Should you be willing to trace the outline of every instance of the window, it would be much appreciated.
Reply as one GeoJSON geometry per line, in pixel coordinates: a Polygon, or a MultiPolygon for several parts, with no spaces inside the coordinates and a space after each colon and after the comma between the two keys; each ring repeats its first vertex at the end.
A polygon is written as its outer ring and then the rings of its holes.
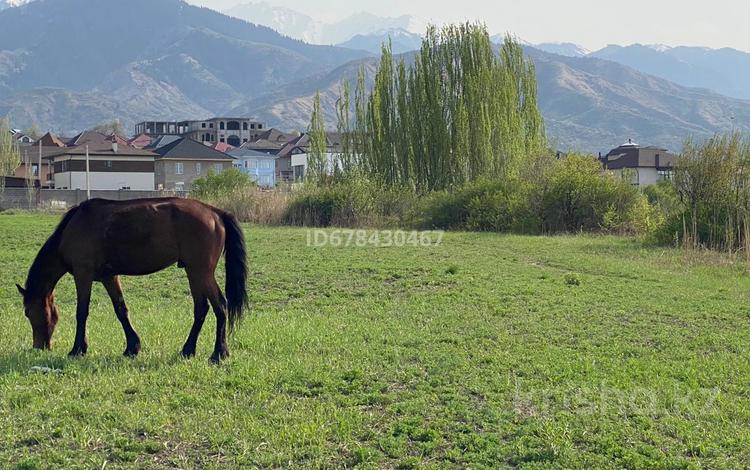
{"type": "Polygon", "coordinates": [[[202,166],[200,162],[196,162],[196,174],[201,176],[202,166]]]}
{"type": "Polygon", "coordinates": [[[209,128],[213,129],[214,127],[214,123],[210,123],[209,126],[209,128]]]}
{"type": "Polygon", "coordinates": [[[184,174],[184,167],[182,162],[176,162],[175,165],[175,172],[177,175],[181,175],[184,174]]]}
{"type": "Polygon", "coordinates": [[[223,164],[219,163],[215,163],[217,164],[214,164],[214,169],[216,173],[221,173],[223,170],[223,164]]]}
{"type": "Polygon", "coordinates": [[[258,124],[257,128],[260,130],[261,129],[263,129],[263,125],[262,124],[258,124]]]}
{"type": "Polygon", "coordinates": [[[201,127],[205,129],[206,128],[206,124],[204,121],[201,125],[201,127]]]}
{"type": "Polygon", "coordinates": [[[237,121],[229,121],[227,124],[227,130],[240,130],[240,123],[237,121]]]}
{"type": "Polygon", "coordinates": [[[247,168],[252,169],[253,169],[257,168],[257,160],[253,159],[249,159],[251,160],[247,160],[246,163],[248,165],[247,168]]]}
{"type": "Polygon", "coordinates": [[[184,182],[176,182],[175,184],[175,188],[173,188],[177,191],[184,191],[184,182]]]}
{"type": "Polygon", "coordinates": [[[235,135],[231,135],[227,140],[228,144],[234,147],[237,147],[241,145],[240,139],[239,137],[235,135]]]}
{"type": "Polygon", "coordinates": [[[245,122],[243,124],[243,130],[246,131],[248,130],[248,124],[249,123],[245,122]]]}
{"type": "Polygon", "coordinates": [[[224,138],[220,138],[220,142],[223,143],[225,143],[225,139],[224,138]]]}
{"type": "Polygon", "coordinates": [[[104,162],[105,169],[106,168],[112,168],[112,161],[110,160],[108,160],[104,162]]]}
{"type": "Polygon", "coordinates": [[[225,129],[225,124],[222,120],[222,122],[220,122],[220,129],[223,130],[225,129]]]}
{"type": "Polygon", "coordinates": [[[673,177],[673,171],[671,170],[658,170],[657,172],[659,181],[671,181],[673,177]]]}
{"type": "Polygon", "coordinates": [[[32,175],[35,176],[39,176],[39,169],[38,164],[32,164],[32,175]]]}
{"type": "Polygon", "coordinates": [[[255,129],[256,127],[257,126],[253,123],[252,125],[251,123],[251,129],[255,129]]]}
{"type": "Polygon", "coordinates": [[[247,143],[248,141],[247,137],[246,139],[245,137],[243,140],[243,143],[247,143]]]}
{"type": "Polygon", "coordinates": [[[263,169],[271,169],[271,161],[267,160],[263,160],[261,161],[260,162],[260,168],[263,169]]]}

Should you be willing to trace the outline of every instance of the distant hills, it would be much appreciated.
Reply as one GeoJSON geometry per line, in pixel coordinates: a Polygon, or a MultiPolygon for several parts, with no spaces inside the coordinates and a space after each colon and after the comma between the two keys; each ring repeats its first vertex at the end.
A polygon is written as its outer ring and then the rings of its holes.
{"type": "Polygon", "coordinates": [[[358,34],[347,41],[338,44],[336,46],[367,51],[373,54],[380,54],[384,43],[390,42],[393,53],[398,54],[404,53],[416,50],[420,48],[422,43],[422,37],[420,34],[412,33],[403,29],[389,29],[367,34],[358,34]]]}
{"type": "Polygon", "coordinates": [[[366,56],[366,52],[327,46],[312,45],[281,35],[272,29],[229,17],[209,9],[194,7],[180,0],[37,0],[21,7],[4,9],[0,14],[0,115],[9,115],[21,126],[35,123],[42,128],[53,127],[58,131],[77,130],[107,119],[119,118],[129,124],[141,119],[181,119],[208,114],[218,114],[250,98],[266,93],[275,87],[298,80],[304,76],[330,70],[346,62],[366,56]]]}
{"type": "Polygon", "coordinates": [[[590,54],[589,50],[579,45],[572,43],[543,43],[532,45],[537,49],[550,53],[570,57],[584,57],[590,54]]]}
{"type": "MultiPolygon", "coordinates": [[[[330,126],[334,126],[334,106],[343,80],[354,82],[359,66],[364,65],[372,77],[382,41],[390,36],[397,54],[418,48],[420,36],[411,31],[416,20],[410,17],[384,18],[356,15],[336,24],[341,35],[336,46],[311,45],[268,28],[177,0],[37,0],[25,5],[0,11],[0,115],[10,117],[15,127],[35,126],[68,134],[110,119],[120,118],[128,130],[139,120],[188,119],[227,114],[255,117],[287,130],[307,128],[315,92],[319,89],[330,126]]],[[[539,84],[539,99],[551,140],[558,149],[605,151],[630,138],[644,144],[662,145],[678,150],[687,135],[704,136],[729,129],[732,115],[737,128],[750,130],[750,101],[723,96],[711,90],[722,88],[727,95],[743,96],[750,70],[744,68],[748,54],[737,51],[637,46],[608,48],[590,53],[575,44],[528,45],[526,51],[536,64],[539,84]]],[[[286,25],[309,21],[291,10],[272,8],[255,3],[253,16],[267,22],[275,17],[282,32],[286,25]]]]}
{"type": "Polygon", "coordinates": [[[610,46],[592,53],[591,56],[617,62],[643,72],[675,82],[682,85],[709,89],[728,96],[750,100],[750,53],[728,48],[720,49],[713,49],[694,47],[673,47],[635,44],[630,46],[610,46]]]}
{"type": "Polygon", "coordinates": [[[421,34],[426,30],[427,22],[410,15],[404,15],[396,17],[383,17],[364,12],[356,13],[336,22],[328,23],[317,20],[307,15],[291,9],[270,4],[262,1],[239,4],[224,11],[228,15],[254,23],[268,26],[287,36],[305,41],[310,43],[330,45],[344,43],[359,35],[365,37],[380,34],[385,31],[401,31],[406,33],[421,34]]]}

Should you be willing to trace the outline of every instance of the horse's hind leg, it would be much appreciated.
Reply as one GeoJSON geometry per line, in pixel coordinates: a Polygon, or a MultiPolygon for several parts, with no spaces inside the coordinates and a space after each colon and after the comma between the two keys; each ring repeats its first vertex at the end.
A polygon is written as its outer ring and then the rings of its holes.
{"type": "Polygon", "coordinates": [[[216,281],[212,276],[208,297],[217,319],[216,338],[214,351],[211,357],[212,362],[217,363],[221,360],[227,358],[229,355],[226,336],[227,312],[227,302],[216,281]]]}
{"type": "Polygon", "coordinates": [[[205,284],[200,278],[188,272],[188,276],[192,295],[194,302],[194,322],[189,335],[181,353],[183,357],[191,357],[195,355],[197,341],[209,309],[209,304],[205,293],[206,289],[205,284]]]}
{"type": "Polygon", "coordinates": [[[128,357],[135,357],[140,352],[141,346],[140,339],[129,320],[128,311],[124,299],[121,284],[118,276],[103,280],[102,283],[106,290],[112,302],[116,315],[122,326],[126,337],[126,347],[124,355],[128,357]]]}

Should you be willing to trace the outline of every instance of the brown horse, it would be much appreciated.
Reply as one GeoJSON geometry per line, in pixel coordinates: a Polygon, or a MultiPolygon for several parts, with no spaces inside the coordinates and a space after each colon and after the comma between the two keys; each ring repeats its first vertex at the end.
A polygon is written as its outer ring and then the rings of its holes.
{"type": "Polygon", "coordinates": [[[247,302],[246,284],[247,273],[245,243],[242,231],[233,215],[194,200],[170,198],[125,201],[89,200],[68,211],[54,232],[40,250],[31,267],[24,287],[16,285],[23,297],[24,309],[32,327],[34,349],[51,349],[52,338],[58,318],[58,310],[54,301],[55,285],[67,272],[74,276],[77,294],[76,335],[70,356],[78,356],[87,353],[86,325],[93,281],[101,282],[110,296],[116,315],[124,330],[127,345],[124,354],[132,358],[139,353],[142,342],[130,323],[118,275],[147,275],[164,269],[175,263],[186,271],[194,304],[194,323],[182,351],[184,357],[194,356],[198,337],[211,304],[217,320],[216,341],[211,361],[217,362],[228,356],[226,333],[228,319],[230,332],[241,317],[247,302]],[[213,274],[223,251],[226,259],[226,300],[213,274]]]}

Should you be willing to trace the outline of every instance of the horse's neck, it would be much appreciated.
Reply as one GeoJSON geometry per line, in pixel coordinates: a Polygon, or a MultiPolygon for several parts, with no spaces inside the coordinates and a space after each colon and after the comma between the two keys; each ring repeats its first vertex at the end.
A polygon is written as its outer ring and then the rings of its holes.
{"type": "Polygon", "coordinates": [[[51,295],[60,279],[66,273],[66,269],[57,249],[53,249],[40,252],[34,262],[34,266],[32,267],[33,277],[31,271],[29,281],[32,285],[26,287],[31,287],[36,294],[46,297],[51,295]]]}

